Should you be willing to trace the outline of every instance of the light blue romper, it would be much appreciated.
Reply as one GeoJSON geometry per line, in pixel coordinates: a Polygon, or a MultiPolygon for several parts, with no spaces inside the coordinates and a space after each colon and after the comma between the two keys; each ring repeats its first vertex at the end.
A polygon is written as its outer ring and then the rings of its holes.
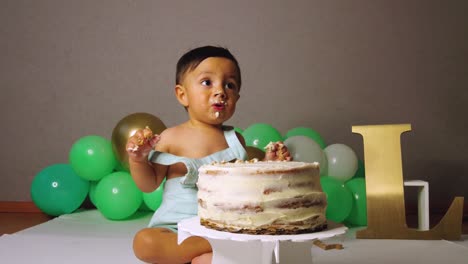
{"type": "Polygon", "coordinates": [[[170,179],[165,182],[163,194],[163,202],[153,215],[148,227],[162,227],[177,231],[177,222],[197,215],[198,204],[197,197],[197,188],[196,183],[198,179],[198,168],[205,164],[209,164],[215,161],[231,161],[237,159],[245,160],[248,157],[246,151],[236,136],[235,130],[231,127],[223,127],[224,135],[229,147],[225,149],[199,159],[192,159],[152,150],[149,155],[148,160],[154,163],[165,165],[170,165],[181,162],[185,164],[188,172],[184,176],[170,179]]]}

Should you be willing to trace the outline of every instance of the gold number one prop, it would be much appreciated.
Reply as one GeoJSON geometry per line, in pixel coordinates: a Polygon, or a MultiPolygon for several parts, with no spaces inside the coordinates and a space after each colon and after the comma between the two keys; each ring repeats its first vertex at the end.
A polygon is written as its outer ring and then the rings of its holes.
{"type": "Polygon", "coordinates": [[[411,130],[411,124],[393,124],[391,125],[382,125],[352,126],[352,132],[363,135],[364,153],[364,160],[366,175],[367,213],[367,220],[368,224],[367,228],[356,233],[356,238],[387,239],[422,239],[426,240],[437,239],[457,240],[461,239],[462,218],[464,197],[456,197],[445,215],[439,223],[431,229],[426,231],[422,231],[407,227],[405,212],[404,191],[402,169],[400,138],[402,133],[411,130]]]}

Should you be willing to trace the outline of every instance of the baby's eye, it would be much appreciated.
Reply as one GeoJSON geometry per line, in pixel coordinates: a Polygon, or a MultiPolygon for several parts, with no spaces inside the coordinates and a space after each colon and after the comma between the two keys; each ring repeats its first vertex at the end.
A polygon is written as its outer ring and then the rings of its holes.
{"type": "Polygon", "coordinates": [[[229,82],[231,83],[226,83],[225,86],[225,88],[235,90],[237,89],[237,85],[235,83],[229,82]]]}
{"type": "Polygon", "coordinates": [[[212,82],[209,80],[204,80],[200,83],[204,86],[211,86],[212,82]]]}

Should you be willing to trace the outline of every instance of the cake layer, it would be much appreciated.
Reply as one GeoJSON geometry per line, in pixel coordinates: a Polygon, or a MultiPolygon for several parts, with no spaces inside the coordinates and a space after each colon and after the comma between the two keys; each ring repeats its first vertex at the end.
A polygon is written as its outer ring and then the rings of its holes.
{"type": "Polygon", "coordinates": [[[315,162],[314,163],[298,162],[270,161],[264,162],[246,162],[224,163],[219,163],[207,165],[200,167],[199,173],[211,175],[221,175],[225,174],[246,175],[252,175],[252,176],[265,174],[288,173],[293,173],[297,172],[314,170],[314,171],[319,169],[319,163],[315,162]]]}
{"type": "Polygon", "coordinates": [[[243,163],[227,163],[202,166],[199,170],[198,191],[198,213],[200,217],[207,226],[218,230],[227,229],[237,232],[258,233],[272,228],[283,233],[305,232],[322,228],[327,224],[324,214],[326,206],[326,196],[321,189],[318,163],[292,162],[265,162],[243,163]]]}
{"type": "Polygon", "coordinates": [[[212,229],[234,233],[239,233],[257,235],[286,235],[306,233],[316,232],[321,231],[327,228],[327,224],[325,219],[317,219],[316,221],[310,222],[301,223],[284,225],[285,224],[273,224],[265,225],[258,227],[254,228],[244,227],[239,227],[232,224],[221,223],[208,219],[200,218],[200,224],[208,228],[212,229]]]}

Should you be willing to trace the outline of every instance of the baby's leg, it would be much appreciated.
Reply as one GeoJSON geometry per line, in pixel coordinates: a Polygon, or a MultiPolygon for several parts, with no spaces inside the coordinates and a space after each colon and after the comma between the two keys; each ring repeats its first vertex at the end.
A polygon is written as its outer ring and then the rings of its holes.
{"type": "Polygon", "coordinates": [[[133,245],[133,249],[136,257],[145,262],[162,264],[165,263],[187,263],[191,262],[193,258],[212,251],[210,244],[206,239],[199,237],[189,237],[180,245],[177,244],[177,234],[166,228],[145,228],[137,233],[134,238],[133,245]]]}
{"type": "Polygon", "coordinates": [[[210,264],[212,262],[212,258],[213,254],[211,251],[210,253],[206,253],[193,259],[191,263],[192,264],[210,264]]]}

